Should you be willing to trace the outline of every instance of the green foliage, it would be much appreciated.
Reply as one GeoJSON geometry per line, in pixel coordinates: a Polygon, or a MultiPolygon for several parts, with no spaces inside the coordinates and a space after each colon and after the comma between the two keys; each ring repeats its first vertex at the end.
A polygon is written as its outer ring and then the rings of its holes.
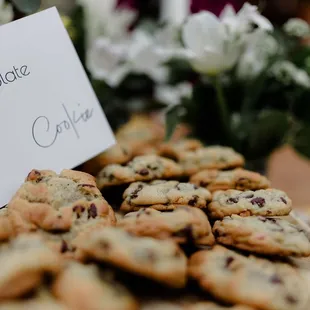
{"type": "Polygon", "coordinates": [[[11,0],[14,6],[21,12],[25,14],[30,14],[34,13],[39,10],[41,4],[41,0],[11,0]]]}
{"type": "Polygon", "coordinates": [[[166,138],[165,136],[166,141],[169,141],[171,138],[175,130],[175,129],[179,122],[181,115],[182,117],[182,112],[184,109],[182,106],[178,105],[174,106],[172,106],[166,113],[166,138]]]}
{"type": "Polygon", "coordinates": [[[273,150],[281,145],[285,140],[286,136],[289,132],[290,126],[289,118],[287,113],[279,110],[262,110],[257,116],[252,114],[251,120],[245,128],[242,129],[246,132],[246,137],[241,145],[240,151],[249,159],[263,158],[269,155],[273,150]]]}
{"type": "Polygon", "coordinates": [[[301,123],[296,126],[298,127],[294,133],[294,136],[293,136],[291,141],[292,145],[295,149],[298,152],[302,155],[308,158],[310,158],[310,124],[303,124],[301,123]]]}

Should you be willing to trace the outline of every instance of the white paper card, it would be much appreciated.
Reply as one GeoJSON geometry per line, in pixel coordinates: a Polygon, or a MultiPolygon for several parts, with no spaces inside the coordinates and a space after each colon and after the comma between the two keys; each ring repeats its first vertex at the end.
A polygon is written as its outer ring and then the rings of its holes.
{"type": "Polygon", "coordinates": [[[55,7],[0,27],[0,141],[2,150],[0,160],[0,206],[6,204],[24,180],[31,169],[49,169],[59,172],[65,168],[69,169],[75,167],[106,149],[115,143],[113,134],[65,28],[55,7]]]}

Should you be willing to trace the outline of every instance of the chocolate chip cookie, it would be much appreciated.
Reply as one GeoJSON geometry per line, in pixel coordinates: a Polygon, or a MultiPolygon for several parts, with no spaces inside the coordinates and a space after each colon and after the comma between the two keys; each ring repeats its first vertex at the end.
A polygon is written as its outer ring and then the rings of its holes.
{"type": "Polygon", "coordinates": [[[111,227],[106,227],[88,235],[87,238],[79,240],[78,248],[79,248],[77,257],[83,261],[91,259],[96,261],[108,263],[138,275],[146,277],[167,285],[173,287],[179,288],[184,287],[186,279],[187,260],[184,254],[173,240],[159,240],[147,237],[137,237],[119,228],[111,227]]]}
{"type": "Polygon", "coordinates": [[[58,175],[51,171],[44,171],[32,170],[23,184],[8,205],[8,212],[14,227],[19,232],[33,231],[39,228],[48,231],[69,231],[72,225],[77,221],[86,221],[90,219],[103,218],[110,224],[114,224],[116,220],[113,210],[103,197],[97,187],[93,177],[85,173],[69,170],[64,170],[58,175]]]}
{"type": "Polygon", "coordinates": [[[228,190],[215,192],[213,196],[212,201],[208,206],[208,212],[211,218],[218,219],[235,214],[245,216],[255,215],[270,216],[279,216],[288,215],[292,208],[292,201],[284,192],[276,189],[264,189],[266,190],[248,191],[228,190]]]}
{"type": "Polygon", "coordinates": [[[92,265],[86,266],[78,263],[70,262],[65,269],[57,278],[52,289],[55,296],[65,305],[70,309],[79,310],[93,309],[108,310],[137,310],[138,308],[137,302],[125,288],[119,284],[99,276],[99,271],[96,266],[92,265]]]}
{"type": "Polygon", "coordinates": [[[220,246],[216,246],[213,250],[196,252],[189,260],[189,275],[198,281],[201,287],[206,291],[221,300],[235,304],[242,304],[263,310],[296,310],[304,309],[309,297],[306,281],[303,277],[300,271],[287,264],[281,263],[274,263],[268,260],[246,257],[224,248],[220,246]]]}
{"type": "Polygon", "coordinates": [[[56,275],[62,268],[62,260],[61,256],[52,251],[39,236],[30,234],[31,235],[21,235],[7,244],[1,246],[0,251],[1,277],[0,275],[0,300],[20,297],[38,287],[42,282],[44,275],[56,275]]]}
{"type": "Polygon", "coordinates": [[[97,175],[98,172],[106,166],[112,164],[125,164],[130,161],[133,157],[131,148],[128,144],[124,143],[118,143],[90,160],[83,164],[83,171],[84,171],[93,175],[97,175]]]}
{"type": "Polygon", "coordinates": [[[203,144],[198,140],[194,139],[184,139],[177,141],[173,142],[163,143],[158,147],[158,154],[161,156],[173,159],[178,161],[184,152],[188,152],[195,151],[201,148],[203,148],[203,144]]]}
{"type": "Polygon", "coordinates": [[[158,210],[172,210],[180,206],[186,205],[199,208],[206,208],[207,204],[211,199],[211,195],[209,191],[205,189],[189,183],[181,183],[177,181],[171,181],[157,180],[150,183],[136,182],[131,184],[126,190],[123,195],[124,201],[121,206],[121,210],[126,212],[138,210],[144,207],[151,207],[158,210]]]}
{"type": "Polygon", "coordinates": [[[190,182],[199,186],[204,187],[211,192],[222,190],[234,189],[242,191],[247,190],[254,190],[265,189],[270,187],[270,183],[268,179],[258,173],[257,173],[239,168],[232,170],[226,171],[222,171],[214,169],[204,170],[194,175],[190,178],[190,182]]]}
{"type": "Polygon", "coordinates": [[[118,142],[126,142],[134,146],[132,151],[135,151],[135,148],[147,145],[154,145],[160,142],[164,139],[165,133],[164,127],[154,121],[154,120],[147,116],[136,115],[131,118],[129,122],[119,128],[116,133],[116,138],[118,142]]]}
{"type": "Polygon", "coordinates": [[[148,155],[144,156],[140,156],[136,157],[130,162],[126,166],[116,165],[110,165],[106,166],[103,170],[101,170],[97,177],[97,183],[99,188],[101,189],[108,186],[113,186],[118,185],[125,184],[137,181],[150,181],[156,179],[167,179],[175,177],[180,177],[182,173],[182,169],[178,164],[173,161],[169,159],[154,155],[148,155]]]}
{"type": "Polygon", "coordinates": [[[228,245],[244,250],[261,254],[269,255],[300,256],[310,256],[310,241],[302,230],[302,229],[283,219],[272,217],[253,217],[242,217],[235,215],[230,217],[226,217],[221,221],[217,221],[213,227],[213,231],[218,242],[223,244],[228,245]]]}
{"type": "Polygon", "coordinates": [[[178,243],[182,244],[187,243],[192,243],[200,245],[210,245],[214,244],[214,238],[208,218],[201,209],[186,206],[182,206],[171,212],[161,212],[154,209],[141,209],[136,212],[128,213],[123,219],[118,222],[118,225],[127,231],[138,236],[148,236],[159,239],[172,239],[178,243]]]}
{"type": "Polygon", "coordinates": [[[200,171],[204,169],[230,169],[238,167],[242,167],[244,164],[244,159],[242,155],[234,151],[232,148],[219,146],[211,146],[209,147],[202,148],[192,152],[186,152],[182,154],[179,159],[179,164],[183,167],[185,175],[191,175],[200,171]]]}

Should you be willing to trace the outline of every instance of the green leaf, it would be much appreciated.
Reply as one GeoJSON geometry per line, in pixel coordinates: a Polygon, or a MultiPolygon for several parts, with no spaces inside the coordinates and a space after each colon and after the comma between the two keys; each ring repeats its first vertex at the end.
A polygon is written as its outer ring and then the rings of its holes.
{"type": "Polygon", "coordinates": [[[251,111],[255,110],[258,101],[262,93],[264,92],[268,78],[268,74],[269,72],[267,68],[269,68],[280,58],[277,56],[273,56],[271,57],[270,57],[264,69],[254,80],[248,82],[246,86],[243,103],[242,104],[242,111],[244,115],[251,112],[251,111]]]}
{"type": "Polygon", "coordinates": [[[310,158],[310,125],[306,125],[300,123],[300,125],[298,129],[297,129],[291,142],[292,145],[295,149],[298,152],[302,155],[308,158],[310,158]]]}
{"type": "Polygon", "coordinates": [[[39,10],[39,9],[41,5],[41,0],[12,0],[12,2],[17,9],[21,12],[26,14],[30,14],[34,13],[39,10]]]}
{"type": "Polygon", "coordinates": [[[248,127],[246,128],[242,128],[246,137],[242,152],[246,157],[250,159],[255,158],[260,158],[268,156],[272,151],[284,143],[284,140],[290,128],[290,125],[287,113],[279,110],[264,110],[255,118],[254,115],[250,124],[247,121],[248,127]]]}
{"type": "Polygon", "coordinates": [[[182,117],[182,110],[184,110],[183,106],[177,105],[176,106],[172,106],[166,113],[166,135],[165,140],[168,141],[170,140],[177,126],[180,122],[182,117]]]}

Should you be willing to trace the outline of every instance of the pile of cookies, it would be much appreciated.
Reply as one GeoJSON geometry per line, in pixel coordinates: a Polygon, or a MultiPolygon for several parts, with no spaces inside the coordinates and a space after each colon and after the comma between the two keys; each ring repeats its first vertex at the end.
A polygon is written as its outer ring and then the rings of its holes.
{"type": "Polygon", "coordinates": [[[310,283],[305,270],[297,267],[298,261],[310,255],[309,232],[289,218],[293,203],[284,192],[272,188],[267,178],[257,173],[243,169],[244,161],[243,157],[230,148],[217,146],[204,147],[199,141],[185,138],[162,144],[162,133],[150,123],[136,120],[117,133],[118,144],[84,165],[84,169],[95,174],[96,178],[84,172],[65,170],[58,174],[52,171],[32,170],[20,188],[6,207],[0,211],[0,259],[2,271],[0,279],[0,309],[103,310],[283,310],[308,310],[310,303],[310,283]]]}

